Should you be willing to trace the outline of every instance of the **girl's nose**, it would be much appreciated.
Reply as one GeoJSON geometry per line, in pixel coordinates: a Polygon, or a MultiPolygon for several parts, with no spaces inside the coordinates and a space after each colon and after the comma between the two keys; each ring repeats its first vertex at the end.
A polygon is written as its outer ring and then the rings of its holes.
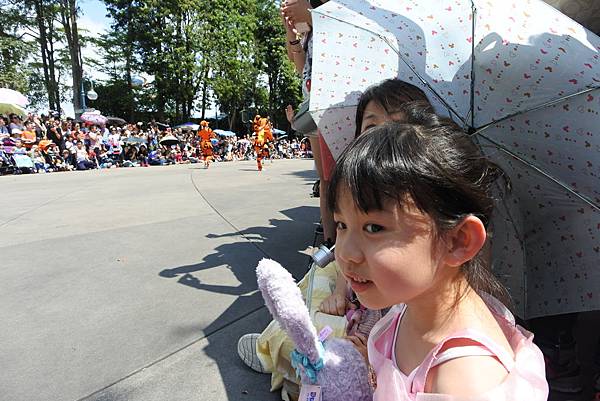
{"type": "Polygon", "coordinates": [[[343,234],[338,236],[336,240],[335,255],[336,259],[348,264],[361,264],[364,260],[364,256],[358,240],[357,240],[356,236],[348,233],[343,234]]]}

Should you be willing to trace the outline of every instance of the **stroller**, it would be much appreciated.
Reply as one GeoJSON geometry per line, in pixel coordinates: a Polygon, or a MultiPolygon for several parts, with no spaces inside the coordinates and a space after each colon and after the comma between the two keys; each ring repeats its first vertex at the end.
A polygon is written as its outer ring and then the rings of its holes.
{"type": "Polygon", "coordinates": [[[11,156],[4,148],[0,148],[0,175],[10,174],[14,174],[16,172],[16,168],[11,156]]]}
{"type": "Polygon", "coordinates": [[[13,154],[12,157],[13,160],[18,173],[31,173],[35,171],[35,166],[33,161],[30,157],[25,154],[13,154]]]}
{"type": "MultiPolygon", "coordinates": [[[[35,166],[32,159],[24,153],[17,153],[15,146],[16,144],[13,138],[5,138],[2,143],[3,145],[3,153],[6,157],[8,161],[8,164],[12,164],[12,169],[11,169],[14,174],[27,173],[31,173],[35,171],[35,166]]],[[[5,164],[4,157],[2,163],[5,164]]]]}

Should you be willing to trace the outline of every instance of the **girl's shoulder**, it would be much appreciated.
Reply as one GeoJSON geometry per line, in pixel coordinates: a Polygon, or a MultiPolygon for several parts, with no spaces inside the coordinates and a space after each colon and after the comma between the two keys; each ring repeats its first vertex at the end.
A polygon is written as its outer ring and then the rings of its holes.
{"type": "Polygon", "coordinates": [[[542,354],[532,341],[533,336],[515,324],[514,318],[508,309],[493,297],[484,294],[482,298],[490,312],[492,320],[483,318],[472,327],[467,327],[448,336],[433,349],[418,370],[415,380],[421,383],[424,392],[447,394],[455,396],[464,397],[500,392],[513,391],[508,384],[516,380],[521,383],[519,387],[536,394],[546,392],[544,363],[542,354]]]}

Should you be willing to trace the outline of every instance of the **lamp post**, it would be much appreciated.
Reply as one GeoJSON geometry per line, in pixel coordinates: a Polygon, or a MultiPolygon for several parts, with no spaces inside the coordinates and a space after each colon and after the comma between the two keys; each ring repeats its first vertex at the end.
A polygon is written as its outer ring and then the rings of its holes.
{"type": "Polygon", "coordinates": [[[93,84],[93,80],[92,80],[84,74],[82,74],[81,85],[81,89],[80,93],[81,99],[81,113],[85,112],[87,108],[85,99],[87,94],[87,97],[87,98],[92,101],[97,100],[98,96],[97,92],[95,92],[93,84]],[[89,90],[86,95],[84,87],[84,83],[85,79],[89,81],[91,86],[90,90],[89,90]]]}

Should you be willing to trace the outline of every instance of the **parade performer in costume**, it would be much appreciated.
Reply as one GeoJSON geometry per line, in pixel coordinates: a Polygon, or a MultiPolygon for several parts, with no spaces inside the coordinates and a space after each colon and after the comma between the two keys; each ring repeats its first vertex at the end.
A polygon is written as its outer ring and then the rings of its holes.
{"type": "Polygon", "coordinates": [[[261,118],[257,115],[254,120],[254,129],[255,133],[254,144],[254,149],[256,153],[258,170],[262,171],[263,166],[262,164],[262,160],[269,157],[269,150],[268,143],[274,140],[271,128],[271,124],[268,118],[261,118]]]}
{"type": "Polygon", "coordinates": [[[205,168],[209,167],[210,163],[213,159],[213,146],[210,140],[216,138],[216,136],[210,127],[208,122],[203,120],[200,124],[202,128],[198,131],[198,135],[200,138],[200,145],[204,162],[205,168]]]}

